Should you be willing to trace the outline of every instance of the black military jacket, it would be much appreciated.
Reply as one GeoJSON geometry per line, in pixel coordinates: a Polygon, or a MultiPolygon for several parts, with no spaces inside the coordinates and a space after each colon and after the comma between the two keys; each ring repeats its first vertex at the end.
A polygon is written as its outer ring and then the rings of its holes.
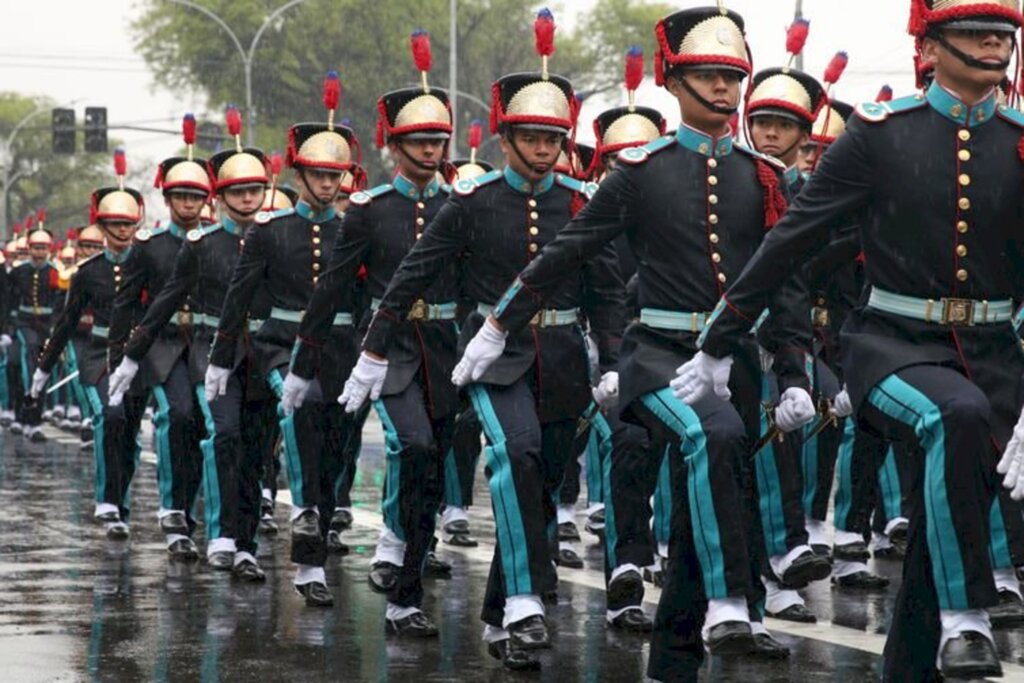
{"type": "Polygon", "coordinates": [[[13,268],[6,278],[6,294],[4,303],[9,307],[10,316],[5,315],[4,320],[13,320],[16,327],[28,327],[44,338],[48,335],[56,311],[65,293],[59,287],[59,272],[48,260],[37,268],[31,260],[26,260],[13,268]]]}

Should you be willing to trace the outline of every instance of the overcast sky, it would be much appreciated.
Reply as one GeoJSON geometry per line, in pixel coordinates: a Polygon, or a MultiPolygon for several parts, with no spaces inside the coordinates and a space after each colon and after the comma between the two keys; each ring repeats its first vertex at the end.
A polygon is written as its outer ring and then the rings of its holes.
{"type": "MultiPolygon", "coordinates": [[[[194,94],[171,93],[155,87],[144,61],[134,53],[128,33],[134,0],[44,0],[6,3],[6,21],[0,23],[0,89],[52,97],[59,102],[75,101],[80,122],[85,105],[107,105],[109,121],[177,129],[184,111],[204,112],[204,101],[194,94]]],[[[852,3],[833,0],[804,0],[804,14],[812,23],[805,55],[805,69],[819,78],[834,52],[845,49],[850,55],[850,66],[834,94],[847,101],[872,100],[882,84],[890,83],[898,95],[914,88],[911,70],[912,42],[905,32],[909,0],[861,0],[852,3]]],[[[727,5],[745,17],[756,69],[780,65],[785,59],[785,30],[793,18],[793,0],[730,0],[727,5]]],[[[130,164],[150,166],[179,148],[179,139],[150,133],[120,131],[115,134],[125,140],[130,164]]],[[[673,126],[679,122],[675,101],[655,87],[650,76],[641,90],[637,101],[661,109],[673,126]]],[[[587,101],[582,114],[580,140],[592,138],[590,121],[602,108],[624,102],[624,93],[613,94],[601,101],[587,101]]],[[[564,0],[550,3],[560,24],[570,24],[593,4],[593,0],[564,0]]],[[[680,8],[701,6],[712,2],[678,0],[672,4],[680,8]]],[[[372,131],[356,131],[369,140],[372,131]]],[[[648,75],[654,60],[648,55],[648,75]]],[[[552,67],[557,71],[557,54],[552,67]]],[[[239,102],[243,99],[240,82],[239,102]]]]}

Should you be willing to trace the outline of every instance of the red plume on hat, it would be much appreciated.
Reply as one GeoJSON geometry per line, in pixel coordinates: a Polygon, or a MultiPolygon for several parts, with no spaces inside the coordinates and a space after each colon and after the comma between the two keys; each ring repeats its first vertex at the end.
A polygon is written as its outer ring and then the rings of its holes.
{"type": "Polygon", "coordinates": [[[279,152],[275,151],[271,153],[270,158],[271,175],[274,180],[279,176],[283,168],[283,160],[282,156],[279,152]]]}
{"type": "Polygon", "coordinates": [[[24,224],[26,235],[32,232],[34,224],[34,217],[31,213],[24,219],[24,224]]]}
{"type": "Polygon", "coordinates": [[[790,54],[790,58],[788,66],[791,66],[796,57],[802,53],[808,38],[810,22],[802,17],[794,21],[787,31],[786,50],[790,54]]]}
{"type": "Polygon", "coordinates": [[[118,179],[119,189],[124,190],[124,181],[127,171],[127,165],[125,152],[123,148],[119,147],[114,150],[113,160],[115,173],[118,179]]]}
{"type": "Polygon", "coordinates": [[[840,51],[832,58],[827,67],[824,76],[824,81],[829,89],[836,83],[837,83],[843,74],[848,64],[848,55],[845,51],[840,51]]]}
{"type": "Polygon", "coordinates": [[[67,242],[72,243],[77,241],[79,233],[77,228],[74,227],[67,230],[66,237],[67,242]]]}
{"type": "Polygon", "coordinates": [[[421,73],[422,84],[424,91],[429,93],[429,87],[427,81],[427,74],[431,71],[433,62],[431,46],[429,33],[422,29],[416,29],[411,35],[410,39],[411,49],[415,66],[421,73]]]}
{"type": "Polygon", "coordinates": [[[323,103],[328,112],[328,126],[329,130],[333,130],[334,126],[334,117],[340,101],[341,87],[340,79],[337,71],[331,70],[326,74],[323,86],[323,103]]]}
{"type": "Polygon", "coordinates": [[[876,97],[875,101],[880,103],[883,102],[890,102],[893,98],[893,92],[892,88],[888,85],[883,85],[879,91],[876,97]]]}
{"type": "Polygon", "coordinates": [[[635,92],[639,87],[644,77],[644,55],[641,47],[634,45],[627,50],[625,66],[625,83],[628,94],[630,107],[635,106],[635,92]]]}
{"type": "Polygon", "coordinates": [[[534,25],[536,51],[542,58],[542,72],[545,79],[547,78],[548,72],[547,66],[549,57],[555,53],[554,35],[556,27],[553,15],[548,8],[543,8],[538,13],[534,25]]]}
{"type": "Polygon", "coordinates": [[[467,136],[467,143],[470,150],[470,163],[475,163],[477,151],[482,143],[483,135],[483,125],[481,121],[477,120],[473,120],[470,125],[467,136]]]}
{"type": "Polygon", "coordinates": [[[22,231],[22,227],[21,223],[16,222],[13,227],[12,232],[15,236],[20,235],[21,231],[22,231]]]}
{"type": "Polygon", "coordinates": [[[242,122],[241,115],[237,107],[233,104],[228,104],[225,113],[225,119],[229,134],[235,138],[237,152],[243,152],[240,136],[242,128],[242,122]]]}
{"type": "Polygon", "coordinates": [[[37,210],[36,214],[36,218],[38,225],[38,229],[43,229],[45,224],[46,216],[46,210],[43,206],[37,210]]]}

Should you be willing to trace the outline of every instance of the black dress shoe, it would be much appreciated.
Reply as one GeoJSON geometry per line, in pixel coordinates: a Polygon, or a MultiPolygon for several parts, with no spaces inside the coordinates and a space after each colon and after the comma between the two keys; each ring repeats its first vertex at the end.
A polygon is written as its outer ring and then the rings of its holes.
{"type": "Polygon", "coordinates": [[[306,539],[319,539],[320,535],[319,518],[316,512],[308,510],[304,512],[291,523],[291,531],[293,539],[299,537],[306,539]]]}
{"type": "Polygon", "coordinates": [[[907,522],[899,522],[891,529],[888,535],[890,542],[900,550],[904,554],[905,554],[908,537],[908,530],[909,526],[907,522]]]}
{"type": "Polygon", "coordinates": [[[840,577],[833,577],[831,582],[838,587],[845,589],[870,590],[881,590],[886,588],[890,582],[888,578],[877,575],[867,571],[859,571],[854,573],[840,577]]]}
{"type": "Polygon", "coordinates": [[[875,559],[887,559],[902,560],[905,556],[905,552],[900,548],[894,545],[873,549],[873,555],[875,559]]]}
{"type": "Polygon", "coordinates": [[[535,671],[541,669],[541,661],[529,652],[512,648],[510,639],[503,639],[498,641],[489,642],[487,646],[488,653],[494,658],[500,660],[505,668],[515,671],[535,671]]]}
{"type": "Polygon", "coordinates": [[[607,585],[607,604],[611,610],[622,609],[628,606],[640,606],[644,596],[644,589],[643,582],[638,572],[631,570],[619,575],[607,585]]]}
{"type": "Polygon", "coordinates": [[[437,637],[438,633],[438,627],[427,615],[422,612],[417,612],[406,617],[396,620],[386,619],[386,632],[389,634],[417,638],[428,638],[437,637]]]}
{"type": "Polygon", "coordinates": [[[648,583],[652,583],[656,587],[660,588],[664,586],[664,571],[660,569],[652,570],[649,568],[644,568],[643,573],[643,580],[648,583]]]}
{"type": "Polygon", "coordinates": [[[558,605],[558,594],[557,590],[551,590],[549,591],[544,591],[541,595],[542,603],[546,605],[558,605]]]}
{"type": "Polygon", "coordinates": [[[106,535],[108,539],[118,541],[123,541],[128,539],[130,535],[130,531],[128,525],[120,521],[118,521],[106,524],[106,535]]]}
{"type": "Polygon", "coordinates": [[[29,437],[30,442],[35,443],[42,443],[47,441],[47,437],[41,428],[37,427],[34,431],[32,431],[29,437]]]}
{"type": "Polygon", "coordinates": [[[80,439],[83,444],[92,444],[94,437],[93,427],[83,427],[80,432],[80,439]]]}
{"type": "Polygon", "coordinates": [[[550,638],[544,617],[540,615],[534,615],[508,625],[507,630],[510,636],[511,645],[514,649],[527,650],[547,649],[551,647],[550,638]]]}
{"type": "Polygon", "coordinates": [[[330,607],[334,605],[333,596],[324,583],[316,581],[295,586],[296,591],[304,598],[307,606],[314,607],[330,607]]]}
{"type": "Polygon", "coordinates": [[[811,544],[811,548],[813,552],[817,555],[825,557],[831,559],[832,554],[832,550],[830,546],[823,544],[811,544]]]}
{"type": "Polygon", "coordinates": [[[806,587],[809,583],[827,578],[831,572],[831,564],[828,559],[809,551],[796,558],[780,579],[780,583],[786,588],[799,589],[806,587]]]}
{"type": "Polygon", "coordinates": [[[755,650],[756,646],[749,623],[740,621],[727,621],[718,624],[710,629],[705,644],[711,655],[726,656],[732,656],[749,654],[755,650]]]}
{"type": "Polygon", "coordinates": [[[611,627],[628,632],[641,633],[646,633],[652,631],[653,627],[653,621],[639,608],[631,608],[620,614],[608,622],[611,627]]]}
{"type": "Polygon", "coordinates": [[[258,564],[250,560],[246,559],[234,565],[231,570],[233,578],[246,583],[261,583],[265,582],[266,578],[264,571],[260,568],[258,564]]]}
{"type": "Polygon", "coordinates": [[[1012,628],[1024,623],[1024,603],[1016,594],[1008,590],[1000,590],[999,595],[999,604],[987,610],[992,628],[997,629],[1012,628]]]}
{"type": "Polygon", "coordinates": [[[559,523],[557,529],[557,539],[560,541],[576,541],[580,540],[579,532],[574,522],[559,523]]]}
{"type": "Polygon", "coordinates": [[[207,562],[210,567],[217,571],[230,571],[234,563],[234,554],[229,551],[218,551],[208,555],[207,562]]]}
{"type": "Polygon", "coordinates": [[[833,558],[853,562],[865,562],[870,558],[870,554],[864,541],[856,541],[848,544],[834,546],[833,551],[833,558]]]}
{"type": "Polygon", "coordinates": [[[427,553],[423,568],[423,576],[427,578],[446,579],[451,579],[452,565],[438,558],[435,553],[432,551],[427,553]]]}
{"type": "Polygon", "coordinates": [[[476,547],[480,544],[472,536],[470,530],[468,520],[456,520],[444,525],[443,531],[445,543],[459,547],[476,547]]]}
{"type": "Polygon", "coordinates": [[[569,568],[578,569],[582,569],[584,566],[584,562],[574,550],[567,548],[559,549],[555,559],[556,565],[569,568]]]}
{"type": "Polygon", "coordinates": [[[401,568],[389,562],[384,561],[380,561],[373,564],[368,574],[368,583],[373,591],[384,594],[391,592],[396,587],[398,580],[398,576],[401,568]]]}
{"type": "Polygon", "coordinates": [[[334,511],[330,524],[330,529],[340,532],[351,528],[353,521],[353,515],[349,510],[339,509],[334,511]]]}
{"type": "Polygon", "coordinates": [[[94,516],[94,520],[100,523],[112,523],[120,521],[120,516],[118,512],[111,510],[94,516]]]}
{"type": "Polygon", "coordinates": [[[163,533],[167,535],[174,534],[186,536],[189,534],[188,524],[184,513],[180,512],[174,512],[165,516],[160,519],[160,527],[163,533]]]}
{"type": "Polygon", "coordinates": [[[754,640],[755,648],[752,653],[755,657],[762,659],[779,660],[788,658],[790,654],[789,648],[778,642],[770,635],[766,633],[754,634],[754,640]]]}
{"type": "Polygon", "coordinates": [[[972,631],[967,631],[947,641],[940,654],[940,671],[947,678],[964,678],[969,679],[1002,676],[1002,668],[991,640],[982,634],[972,631]]]}
{"type": "Polygon", "coordinates": [[[326,544],[327,550],[328,553],[346,555],[350,552],[350,547],[341,540],[341,533],[332,529],[328,532],[326,544]]]}
{"type": "Polygon", "coordinates": [[[799,604],[794,604],[777,613],[765,612],[770,616],[776,619],[800,623],[816,623],[817,619],[816,615],[808,609],[805,605],[799,604]]]}
{"type": "Polygon", "coordinates": [[[167,549],[170,559],[181,561],[193,561],[198,560],[199,555],[196,545],[192,539],[188,538],[181,538],[169,545],[167,549]]]}

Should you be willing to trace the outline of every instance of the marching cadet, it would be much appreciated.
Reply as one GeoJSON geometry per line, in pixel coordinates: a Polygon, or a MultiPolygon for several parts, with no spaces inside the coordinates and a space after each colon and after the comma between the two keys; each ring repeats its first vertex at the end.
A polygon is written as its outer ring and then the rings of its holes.
{"type": "Polygon", "coordinates": [[[831,147],[787,214],[719,304],[702,340],[703,351],[684,367],[672,384],[678,396],[689,402],[721,389],[729,374],[729,355],[777,285],[778,273],[790,271],[827,244],[830,227],[846,213],[864,211],[859,234],[865,257],[866,307],[852,311],[844,327],[844,376],[857,419],[885,437],[910,444],[919,459],[904,576],[884,654],[884,680],[929,680],[937,676],[970,678],[1002,675],[986,611],[999,601],[989,550],[991,509],[999,471],[1016,499],[1024,493],[1020,380],[1024,361],[1010,322],[1024,273],[1017,257],[1024,245],[1019,228],[1024,162],[1021,147],[1024,118],[1016,110],[997,104],[997,87],[1009,66],[1016,32],[1024,21],[1016,0],[980,4],[965,0],[938,3],[912,0],[910,29],[918,44],[917,65],[934,67],[934,81],[924,93],[883,104],[860,104],[845,134],[831,147]]]}
{"type": "MultiPolygon", "coordinates": [[[[328,110],[328,123],[300,123],[289,128],[287,160],[299,185],[300,200],[293,209],[259,214],[253,227],[249,229],[224,300],[205,378],[206,398],[212,405],[230,391],[230,378],[238,360],[238,346],[259,293],[266,292],[272,305],[269,316],[252,337],[262,374],[279,397],[304,310],[316,284],[326,269],[328,254],[341,227],[334,204],[345,171],[350,171],[360,183],[364,174],[358,164],[359,143],[352,129],[333,123],[341,89],[337,74],[331,71],[325,81],[323,102],[328,110]]],[[[327,397],[341,390],[341,380],[354,357],[351,307],[333,317],[331,341],[324,346],[328,355],[305,404],[280,419],[292,496],[292,559],[298,566],[293,585],[309,606],[328,607],[334,603],[323,569],[326,557],[326,539],[334,506],[334,489],[344,448],[354,429],[352,419],[327,397]]]]}
{"type": "MultiPolygon", "coordinates": [[[[178,160],[164,173],[164,190],[173,192],[187,177],[197,189],[215,190],[221,204],[221,222],[191,230],[179,251],[172,274],[150,305],[125,347],[124,358],[110,380],[111,403],[119,401],[137,373],[140,365],[162,330],[187,301],[194,318],[189,355],[191,383],[204,418],[206,437],[202,440],[205,519],[208,540],[207,561],[216,570],[230,570],[235,578],[248,582],[262,582],[266,578],[256,559],[256,533],[260,515],[261,450],[243,439],[243,416],[256,418],[257,412],[243,409],[245,367],[233,373],[226,396],[208,405],[202,384],[214,332],[219,321],[230,274],[239,255],[242,237],[262,203],[267,180],[264,155],[259,149],[235,147],[215,154],[209,162],[193,157],[191,141],[186,137],[188,156],[178,160]],[[211,173],[200,177],[190,163],[211,173]]],[[[241,120],[230,116],[232,129],[241,120]]]]}
{"type": "MultiPolygon", "coordinates": [[[[484,600],[483,617],[489,652],[513,670],[540,667],[533,650],[551,647],[542,602],[554,592],[557,580],[545,530],[555,519],[553,494],[561,482],[579,416],[590,399],[589,368],[580,317],[583,312],[601,341],[603,366],[615,363],[608,333],[621,325],[622,288],[610,249],[585,267],[535,319],[530,327],[510,336],[507,351],[488,374],[468,376],[455,367],[453,381],[467,390],[487,438],[487,469],[497,528],[497,543],[484,600]]],[[[500,134],[507,167],[455,185],[455,191],[396,271],[368,330],[360,359],[346,385],[347,410],[356,410],[368,397],[378,398],[387,382],[389,349],[397,331],[425,290],[461,256],[463,296],[476,302],[476,310],[467,318],[460,347],[477,329],[490,338],[505,336],[486,321],[516,272],[529,263],[583,205],[593,188],[553,170],[563,140],[574,128],[578,107],[570,81],[548,72],[547,61],[553,50],[554,19],[545,9],[535,21],[536,45],[543,59],[542,72],[505,75],[493,87],[491,131],[500,134]]]]}
{"type": "MultiPolygon", "coordinates": [[[[201,484],[202,458],[198,442],[198,412],[188,366],[188,347],[193,318],[187,302],[160,334],[142,363],[139,389],[152,395],[156,402],[154,420],[160,502],[158,516],[168,549],[180,547],[179,541],[189,538],[190,553],[196,552],[191,538],[196,525],[191,513],[201,484]]],[[[110,368],[118,368],[132,329],[139,321],[128,314],[143,312],[163,288],[171,274],[177,254],[187,232],[198,226],[200,213],[209,196],[209,176],[205,168],[196,161],[181,157],[170,157],[160,163],[154,185],[161,189],[171,217],[164,227],[139,229],[124,265],[123,281],[115,299],[110,328],[110,368]]],[[[189,114],[183,122],[183,136],[190,147],[195,138],[195,120],[189,114]]]]}
{"type": "Polygon", "coordinates": [[[7,278],[7,293],[5,304],[10,312],[14,312],[13,333],[14,344],[9,355],[9,378],[13,375],[11,383],[16,416],[11,432],[22,434],[33,442],[42,442],[47,439],[41,428],[42,402],[29,395],[42,343],[49,336],[54,312],[64,294],[59,285],[59,272],[49,259],[52,236],[45,229],[45,211],[40,209],[38,216],[38,227],[30,232],[26,242],[28,257],[13,269],[7,278]],[[11,354],[15,363],[10,363],[11,354]]]}
{"type": "MultiPolygon", "coordinates": [[[[92,196],[90,222],[98,228],[106,245],[102,252],[91,256],[81,262],[71,280],[66,305],[40,355],[38,367],[33,378],[32,393],[36,398],[47,383],[50,373],[85,316],[92,317],[88,341],[79,344],[76,354],[77,366],[89,406],[95,438],[93,442],[96,470],[96,499],[95,518],[105,524],[108,539],[123,540],[129,536],[129,490],[136,466],[138,453],[135,437],[144,407],[144,397],[136,396],[116,407],[107,401],[107,353],[110,319],[113,303],[123,279],[124,265],[131,248],[133,234],[144,218],[144,203],[139,191],[124,185],[126,166],[123,150],[115,151],[115,168],[119,185],[97,189],[92,196]]],[[[168,549],[172,556],[186,558],[194,555],[194,549],[186,538],[168,549]]],[[[83,238],[95,238],[88,231],[83,231],[83,238]]]]}
{"type": "MultiPolygon", "coordinates": [[[[386,468],[383,507],[384,521],[369,575],[371,589],[387,595],[386,626],[388,633],[418,637],[437,636],[437,626],[422,610],[422,571],[434,538],[435,520],[443,493],[444,459],[451,447],[455,414],[459,406],[456,389],[448,379],[455,364],[458,329],[456,322],[457,275],[454,261],[436,276],[403,320],[394,327],[386,360],[387,377],[373,405],[385,430],[386,468]]],[[[432,63],[428,34],[417,30],[410,38],[415,65],[422,75],[422,85],[385,93],[378,102],[377,146],[387,147],[398,168],[391,183],[353,194],[342,224],[343,237],[335,243],[329,267],[318,283],[299,329],[297,348],[281,401],[286,413],[301,404],[320,367],[331,358],[322,359],[335,313],[348,304],[346,292],[352,289],[360,270],[365,268],[365,286],[375,312],[395,271],[448,198],[436,174],[444,166],[452,125],[447,92],[427,85],[427,74],[432,63]]],[[[347,403],[350,393],[346,390],[338,400],[347,403]]]]}

